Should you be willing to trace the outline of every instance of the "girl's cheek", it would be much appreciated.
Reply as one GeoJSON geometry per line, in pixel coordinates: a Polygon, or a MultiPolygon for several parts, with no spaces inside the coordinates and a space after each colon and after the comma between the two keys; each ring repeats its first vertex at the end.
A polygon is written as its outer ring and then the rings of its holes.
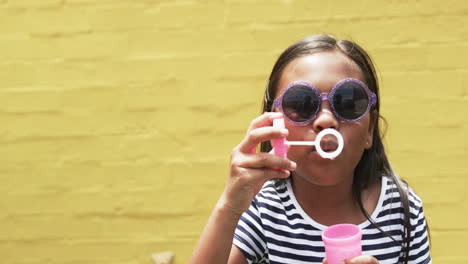
{"type": "Polygon", "coordinates": [[[306,134],[308,133],[306,128],[290,125],[292,126],[286,126],[289,132],[289,134],[287,138],[289,140],[304,140],[306,134]]]}

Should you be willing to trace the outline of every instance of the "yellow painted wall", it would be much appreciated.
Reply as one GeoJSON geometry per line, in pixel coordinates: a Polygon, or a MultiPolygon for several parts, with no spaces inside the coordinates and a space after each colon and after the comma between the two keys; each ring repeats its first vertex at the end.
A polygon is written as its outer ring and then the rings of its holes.
{"type": "Polygon", "coordinates": [[[386,142],[391,160],[398,173],[408,181],[423,199],[432,237],[432,253],[435,263],[466,263],[468,259],[466,248],[468,239],[467,154],[468,116],[468,2],[461,0],[371,0],[349,1],[271,0],[250,1],[244,0],[208,1],[204,0],[0,0],[0,263],[16,264],[55,263],[83,264],[100,263],[151,263],[150,254],[168,250],[176,253],[176,264],[186,263],[211,210],[222,190],[227,176],[230,151],[241,139],[251,119],[259,114],[261,96],[274,61],[282,50],[295,41],[312,34],[331,33],[340,37],[350,37],[367,48],[375,60],[382,82],[382,107],[389,124],[386,142]]]}

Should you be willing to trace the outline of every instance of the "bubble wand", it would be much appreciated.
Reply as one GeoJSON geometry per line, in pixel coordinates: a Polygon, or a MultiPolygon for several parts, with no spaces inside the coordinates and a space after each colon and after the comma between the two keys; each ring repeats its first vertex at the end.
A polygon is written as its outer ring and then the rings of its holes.
{"type": "MultiPolygon", "coordinates": [[[[284,138],[277,139],[273,139],[273,143],[274,151],[275,155],[283,157],[287,157],[287,152],[288,150],[287,145],[294,145],[315,146],[317,151],[321,157],[329,159],[333,159],[339,155],[342,152],[344,144],[343,138],[339,132],[334,129],[329,128],[321,131],[317,134],[315,141],[288,141],[284,138]],[[338,145],[337,149],[332,152],[325,152],[322,148],[320,144],[322,138],[327,135],[332,135],[336,137],[338,145]]],[[[273,119],[273,127],[278,128],[285,128],[284,118],[273,119]]]]}

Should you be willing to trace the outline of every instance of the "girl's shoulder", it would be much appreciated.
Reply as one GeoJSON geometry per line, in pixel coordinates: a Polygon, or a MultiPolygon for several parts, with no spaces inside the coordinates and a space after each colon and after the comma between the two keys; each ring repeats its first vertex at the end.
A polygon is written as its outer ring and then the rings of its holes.
{"type": "Polygon", "coordinates": [[[297,207],[294,195],[292,192],[290,184],[288,179],[273,179],[265,182],[263,186],[259,192],[255,197],[252,202],[252,206],[258,210],[268,212],[272,214],[286,214],[293,207],[297,207]]]}
{"type": "Polygon", "coordinates": [[[394,202],[396,199],[399,203],[402,200],[407,199],[409,203],[411,210],[418,210],[416,211],[422,210],[423,204],[422,200],[408,183],[400,178],[396,174],[394,177],[385,175],[382,178],[383,189],[384,193],[384,201],[390,202],[394,202]]]}
{"type": "Polygon", "coordinates": [[[274,195],[280,195],[286,193],[288,189],[288,179],[274,179],[266,182],[265,182],[260,191],[259,194],[263,195],[267,194],[274,195]]]}

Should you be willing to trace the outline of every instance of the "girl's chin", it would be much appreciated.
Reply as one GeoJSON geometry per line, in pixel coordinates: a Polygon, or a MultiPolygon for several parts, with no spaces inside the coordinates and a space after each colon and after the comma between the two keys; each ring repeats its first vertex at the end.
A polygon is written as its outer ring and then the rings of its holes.
{"type": "Polygon", "coordinates": [[[298,164],[300,164],[303,166],[298,166],[295,173],[297,177],[301,177],[301,180],[315,185],[322,186],[332,186],[338,184],[344,180],[343,177],[344,177],[343,164],[344,158],[343,153],[334,159],[323,158],[317,151],[310,151],[306,153],[302,153],[298,155],[291,156],[290,159],[294,161],[298,164]]]}
{"type": "Polygon", "coordinates": [[[318,186],[332,186],[337,185],[340,181],[339,177],[337,177],[331,174],[324,172],[313,172],[295,171],[297,172],[293,174],[294,178],[298,178],[299,177],[301,182],[305,182],[318,186]]]}
{"type": "Polygon", "coordinates": [[[310,151],[305,155],[307,159],[307,160],[319,162],[324,163],[331,163],[335,162],[339,159],[341,155],[339,155],[336,157],[332,159],[328,158],[325,158],[320,155],[319,152],[315,151],[310,151]]]}

